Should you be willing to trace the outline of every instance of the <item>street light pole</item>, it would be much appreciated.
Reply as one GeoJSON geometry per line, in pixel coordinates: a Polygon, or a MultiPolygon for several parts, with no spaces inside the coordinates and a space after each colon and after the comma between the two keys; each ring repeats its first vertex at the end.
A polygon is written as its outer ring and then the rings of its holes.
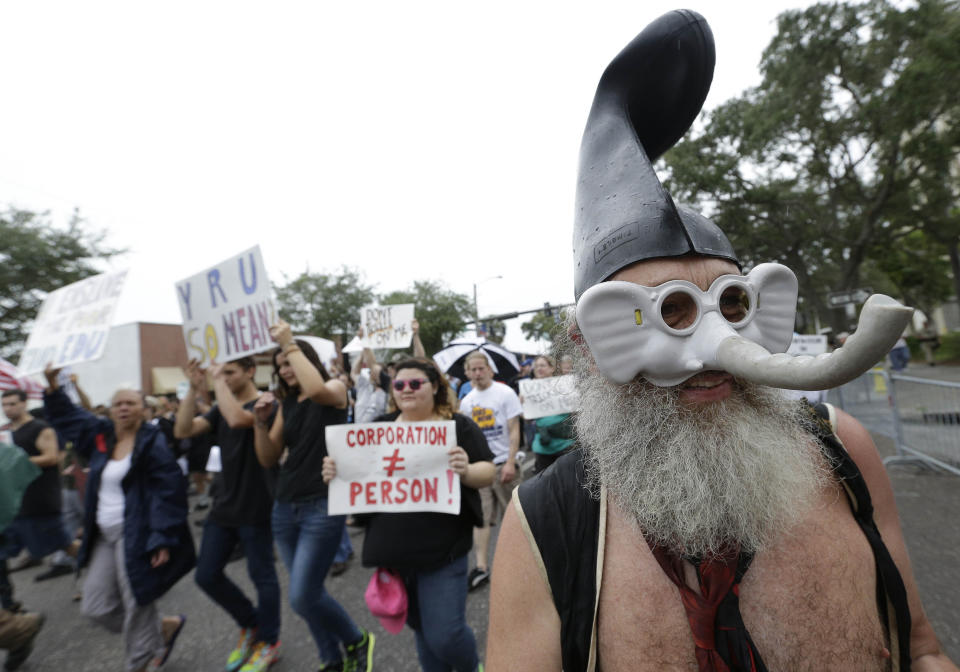
{"type": "Polygon", "coordinates": [[[479,316],[477,294],[477,289],[478,285],[490,280],[502,279],[503,275],[498,275],[489,277],[477,282],[473,282],[473,302],[474,314],[475,336],[479,337],[479,316]]]}

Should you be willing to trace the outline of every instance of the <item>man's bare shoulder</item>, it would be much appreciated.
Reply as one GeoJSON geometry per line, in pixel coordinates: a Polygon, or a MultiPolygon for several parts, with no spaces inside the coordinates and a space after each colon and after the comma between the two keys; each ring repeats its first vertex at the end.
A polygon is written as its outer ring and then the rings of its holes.
{"type": "Polygon", "coordinates": [[[525,525],[516,494],[504,517],[497,545],[492,574],[487,656],[487,669],[494,670],[531,669],[548,671],[561,669],[560,642],[560,622],[539,557],[525,525]]]}

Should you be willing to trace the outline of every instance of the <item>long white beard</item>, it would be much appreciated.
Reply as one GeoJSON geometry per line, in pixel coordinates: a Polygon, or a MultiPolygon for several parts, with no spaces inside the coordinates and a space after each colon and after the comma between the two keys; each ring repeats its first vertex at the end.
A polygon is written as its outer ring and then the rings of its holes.
{"type": "Polygon", "coordinates": [[[677,388],[657,388],[641,380],[622,387],[609,382],[584,362],[578,362],[578,384],[581,403],[575,426],[585,455],[589,486],[596,494],[602,486],[652,543],[689,556],[705,556],[720,553],[734,545],[747,552],[758,553],[806,513],[830,474],[815,439],[805,429],[800,405],[783,397],[776,389],[736,382],[732,396],[722,402],[689,407],[678,402],[677,388]]]}

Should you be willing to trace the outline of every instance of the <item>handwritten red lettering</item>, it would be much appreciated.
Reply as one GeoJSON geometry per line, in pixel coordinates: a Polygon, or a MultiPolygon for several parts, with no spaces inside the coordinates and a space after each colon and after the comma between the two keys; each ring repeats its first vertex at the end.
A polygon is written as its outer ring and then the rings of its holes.
{"type": "Polygon", "coordinates": [[[438,479],[435,477],[424,480],[424,497],[426,502],[438,502],[438,479]]]}

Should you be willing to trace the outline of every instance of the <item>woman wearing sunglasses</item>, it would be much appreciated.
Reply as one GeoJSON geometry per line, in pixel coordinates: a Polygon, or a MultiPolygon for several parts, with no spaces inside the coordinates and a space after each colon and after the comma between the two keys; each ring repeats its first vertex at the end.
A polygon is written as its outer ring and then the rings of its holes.
{"type": "Polygon", "coordinates": [[[347,390],[344,384],[328,375],[316,352],[306,341],[294,339],[288,324],[281,320],[271,329],[271,336],[281,347],[273,353],[274,376],[277,382],[276,393],[279,403],[273,423],[269,424],[276,405],[274,394],[269,392],[262,395],[254,406],[255,424],[255,447],[261,466],[274,468],[286,448],[287,456],[279,470],[271,522],[274,539],[289,573],[290,606],[306,621],[318,648],[321,672],[347,669],[371,672],[374,636],[357,627],[345,610],[326,590],[324,584],[345,527],[345,516],[327,516],[327,485],[321,474],[321,465],[326,454],[325,429],[327,425],[346,423],[347,390]]]}
{"type": "MultiPolygon", "coordinates": [[[[447,381],[432,360],[416,358],[397,363],[390,404],[391,412],[376,419],[385,422],[414,422],[452,419],[455,423],[457,445],[449,451],[449,466],[460,477],[461,509],[459,515],[430,512],[390,513],[373,514],[368,524],[363,550],[363,566],[389,568],[403,577],[408,599],[407,622],[415,631],[419,661],[424,672],[473,672],[478,669],[479,661],[474,634],[466,623],[465,610],[467,587],[468,554],[472,547],[473,527],[482,523],[481,503],[477,489],[491,484],[494,476],[493,456],[479,427],[469,418],[454,412],[450,402],[447,381]]],[[[329,456],[324,459],[323,475],[326,483],[336,475],[336,465],[329,456]]]]}

